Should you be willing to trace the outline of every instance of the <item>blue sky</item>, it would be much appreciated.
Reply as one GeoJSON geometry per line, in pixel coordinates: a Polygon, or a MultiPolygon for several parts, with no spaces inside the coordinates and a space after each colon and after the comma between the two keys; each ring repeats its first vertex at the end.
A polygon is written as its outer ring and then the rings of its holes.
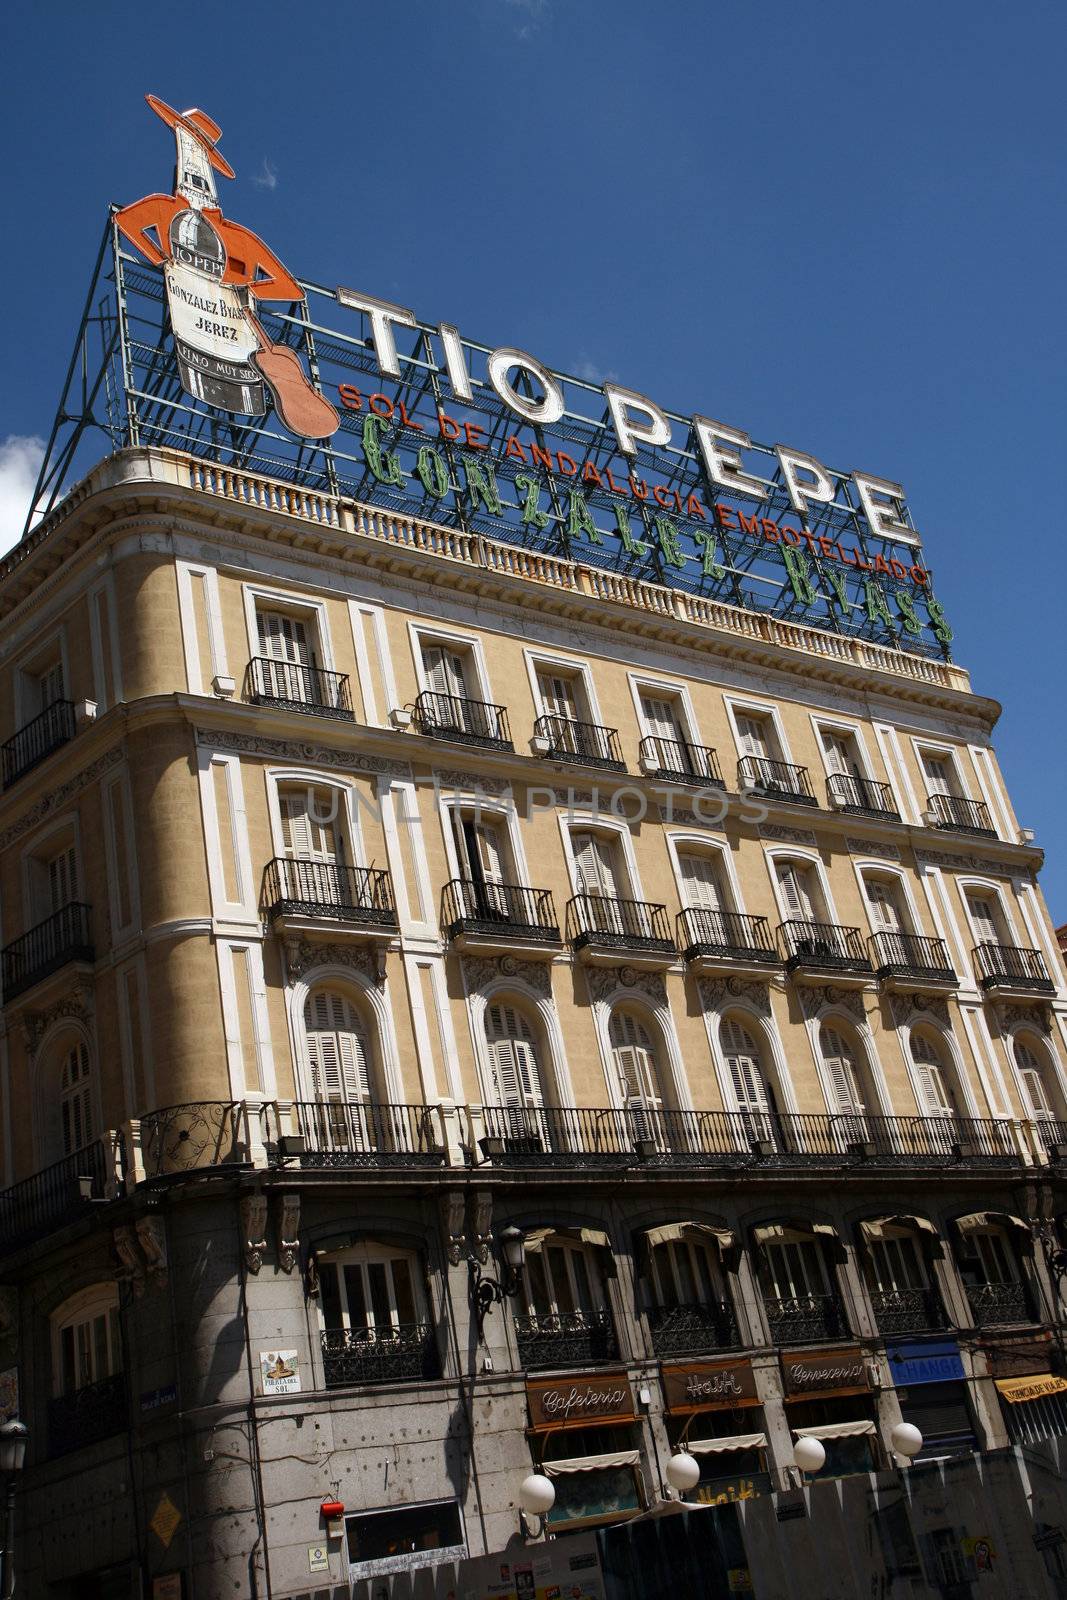
{"type": "Polygon", "coordinates": [[[1005,704],[997,745],[1020,817],[1050,854],[1043,880],[1055,919],[1067,921],[1062,540],[1055,472],[1063,470],[1063,262],[1066,240],[1061,101],[1067,15],[1060,4],[898,0],[891,6],[769,0],[758,6],[675,0],[428,0],[240,8],[187,0],[180,9],[62,1],[18,10],[6,29],[15,70],[5,83],[9,243],[0,266],[9,314],[7,380],[0,390],[0,549],[16,537],[38,436],[48,433],[107,206],[168,186],[174,144],[142,99],[150,90],[179,108],[199,104],[224,126],[222,146],[238,174],[223,203],[300,275],[393,298],[478,340],[528,349],[556,368],[620,380],[684,414],[699,411],[845,466],[902,481],[974,687],[1005,704]]]}

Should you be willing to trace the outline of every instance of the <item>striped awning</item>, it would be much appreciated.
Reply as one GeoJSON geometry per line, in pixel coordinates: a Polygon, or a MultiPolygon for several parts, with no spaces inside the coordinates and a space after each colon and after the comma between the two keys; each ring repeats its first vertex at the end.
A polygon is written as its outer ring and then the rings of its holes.
{"type": "Polygon", "coordinates": [[[762,1432],[755,1432],[746,1434],[694,1440],[688,1440],[680,1447],[695,1456],[706,1454],[715,1454],[737,1450],[757,1448],[766,1448],[768,1443],[766,1434],[762,1432]]]}
{"type": "Polygon", "coordinates": [[[876,1424],[870,1420],[857,1420],[835,1423],[830,1423],[800,1428],[793,1430],[796,1438],[812,1437],[821,1440],[876,1434],[876,1424]]]}
{"type": "Polygon", "coordinates": [[[552,1477],[565,1474],[635,1466],[639,1463],[640,1451],[636,1449],[548,1461],[542,1462],[542,1470],[547,1476],[552,1477]]]}

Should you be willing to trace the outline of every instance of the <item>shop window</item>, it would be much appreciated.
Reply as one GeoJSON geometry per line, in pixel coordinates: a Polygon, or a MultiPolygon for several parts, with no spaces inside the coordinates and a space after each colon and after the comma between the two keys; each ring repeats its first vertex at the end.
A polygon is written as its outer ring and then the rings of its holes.
{"type": "Polygon", "coordinates": [[[380,1575],[466,1557],[467,1551],[459,1504],[454,1498],[417,1505],[407,1505],[366,1512],[345,1518],[346,1536],[351,1577],[355,1579],[380,1575]]]}
{"type": "Polygon", "coordinates": [[[670,1428],[672,1448],[692,1453],[700,1468],[700,1481],[685,1499],[700,1504],[723,1504],[756,1498],[772,1491],[773,1483],[768,1464],[768,1445],[761,1406],[716,1409],[709,1413],[685,1419],[680,1427],[676,1421],[670,1428]]]}
{"type": "Polygon", "coordinates": [[[826,1456],[825,1463],[818,1473],[806,1475],[827,1479],[875,1471],[879,1465],[876,1428],[873,1411],[873,1400],[866,1396],[842,1396],[844,1397],[788,1403],[788,1420],[795,1437],[814,1436],[822,1443],[826,1456]]]}
{"type": "Polygon", "coordinates": [[[547,1438],[541,1470],[550,1477],[556,1491],[556,1500],[546,1519],[549,1526],[557,1531],[594,1527],[625,1518],[642,1509],[639,1461],[640,1457],[633,1426],[565,1430],[547,1438]]]}
{"type": "Polygon", "coordinates": [[[979,1448],[964,1382],[958,1381],[910,1385],[897,1392],[903,1420],[918,1428],[923,1437],[923,1447],[916,1459],[926,1461],[967,1453],[979,1448]]]}

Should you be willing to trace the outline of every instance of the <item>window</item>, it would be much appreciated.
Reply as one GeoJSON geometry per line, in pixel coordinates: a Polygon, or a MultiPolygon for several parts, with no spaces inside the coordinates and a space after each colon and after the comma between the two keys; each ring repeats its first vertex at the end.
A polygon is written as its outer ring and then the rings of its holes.
{"type": "Polygon", "coordinates": [[[309,786],[286,787],[278,792],[283,844],[286,854],[294,858],[331,864],[345,864],[347,857],[344,799],[338,790],[323,787],[309,786]]]}
{"type": "Polygon", "coordinates": [[[422,661],[428,689],[435,694],[461,699],[468,698],[468,653],[453,646],[441,644],[425,644],[422,648],[422,661]]]}
{"type": "Polygon", "coordinates": [[[852,732],[833,728],[821,728],[820,732],[827,768],[830,774],[852,777],[860,777],[864,775],[855,736],[852,732]]]}
{"type": "Polygon", "coordinates": [[[367,1339],[390,1338],[401,1328],[424,1323],[427,1316],[414,1254],[372,1244],[350,1247],[335,1258],[318,1259],[322,1325],[329,1330],[347,1330],[367,1339]]]}
{"type": "Polygon", "coordinates": [[[1013,1045],[1013,1055],[1023,1093],[1024,1108],[1037,1121],[1053,1120],[1057,1115],[1046,1085],[1042,1063],[1034,1048],[1022,1038],[1017,1038],[1013,1045]]]}
{"type": "Polygon", "coordinates": [[[922,750],[921,755],[922,766],[930,795],[939,794],[959,797],[963,794],[954,760],[950,753],[922,750]]]}
{"type": "MultiPolygon", "coordinates": [[[[526,1017],[513,1006],[497,1002],[486,1009],[485,1026],[493,1095],[496,1105],[512,1108],[541,1108],[544,1104],[542,1080],[534,1034],[526,1017]]],[[[520,1118],[517,1125],[509,1125],[509,1131],[515,1136],[521,1136],[525,1129],[525,1120],[520,1118]]]]}
{"type": "Polygon", "coordinates": [[[877,932],[896,934],[906,931],[906,921],[902,908],[902,896],[898,880],[866,876],[863,881],[868,903],[872,928],[877,932]]]}
{"type": "Polygon", "coordinates": [[[729,909],[729,898],[724,891],[723,872],[719,858],[705,853],[689,852],[680,852],[678,858],[682,887],[682,899],[686,907],[714,912],[720,912],[729,909]]]}
{"type": "Polygon", "coordinates": [[[961,1274],[966,1286],[999,1285],[1011,1285],[1019,1282],[1019,1269],[1013,1246],[1002,1230],[990,1229],[974,1229],[962,1234],[959,1257],[961,1274]]]}
{"type": "Polygon", "coordinates": [[[966,896],[967,909],[978,944],[1006,944],[1011,942],[1005,934],[1005,925],[998,899],[994,894],[977,891],[967,891],[966,896]]]}
{"type": "Polygon", "coordinates": [[[56,1397],[72,1395],[92,1385],[101,1383],[121,1372],[123,1367],[117,1287],[103,1286],[79,1295],[53,1316],[53,1393],[56,1397]]]}
{"type": "Polygon", "coordinates": [[[650,1035],[641,1021],[632,1012],[617,1010],[612,1015],[609,1030],[613,1061],[622,1105],[628,1110],[639,1114],[636,1137],[652,1137],[652,1123],[642,1113],[659,1110],[663,1106],[656,1055],[650,1035]]]}
{"type": "MultiPolygon", "coordinates": [[[[825,1022],[820,1029],[820,1050],[832,1097],[831,1109],[841,1116],[861,1119],[866,1108],[860,1068],[854,1048],[840,1029],[825,1022]]],[[[864,1134],[863,1125],[861,1120],[856,1128],[847,1122],[844,1132],[862,1138],[864,1134]]]]}
{"type": "Polygon", "coordinates": [[[257,608],[256,617],[260,660],[256,665],[254,680],[256,694],[269,701],[280,701],[291,705],[347,709],[344,680],[337,674],[322,671],[322,656],[315,617],[277,609],[257,608]]]}
{"type": "Polygon", "coordinates": [[[958,1116],[958,1109],[951,1071],[945,1066],[940,1047],[926,1031],[916,1031],[911,1034],[910,1049],[915,1075],[918,1105],[922,1115],[938,1118],[958,1116]]]}
{"type": "Polygon", "coordinates": [[[577,830],[571,837],[578,893],[611,900],[619,897],[621,879],[618,844],[616,838],[577,830]]]}
{"type": "MultiPolygon", "coordinates": [[[[589,720],[588,709],[581,677],[576,673],[570,673],[545,666],[537,668],[537,687],[543,713],[548,716],[574,721],[589,720]]],[[[557,730],[562,737],[565,730],[557,730]]]]}
{"type": "Polygon", "coordinates": [[[351,1578],[372,1576],[466,1557],[466,1547],[458,1501],[447,1500],[427,1504],[398,1506],[346,1518],[346,1535],[351,1578]]]}
{"type": "Polygon", "coordinates": [[[52,847],[49,853],[33,857],[31,875],[32,916],[36,920],[45,920],[79,899],[79,878],[76,846],[71,840],[58,848],[52,847]]]}
{"type": "Polygon", "coordinates": [[[737,1017],[724,1017],[720,1025],[720,1044],[730,1078],[732,1092],[737,1110],[744,1114],[745,1135],[750,1138],[768,1138],[773,1136],[773,1127],[770,1114],[775,1110],[772,1093],[767,1084],[762,1067],[760,1049],[748,1028],[737,1017]]]}
{"type": "Polygon", "coordinates": [[[871,1241],[866,1252],[865,1269],[868,1285],[873,1292],[880,1295],[897,1293],[903,1291],[922,1291],[928,1287],[928,1278],[924,1259],[916,1237],[903,1231],[897,1236],[886,1236],[871,1241]]]}
{"type": "Polygon", "coordinates": [[[775,869],[782,903],[787,920],[819,921],[822,908],[814,865],[797,860],[778,860],[775,869]]]}
{"type": "Polygon", "coordinates": [[[830,1295],[832,1290],[822,1246],[816,1241],[804,1239],[787,1239],[765,1243],[761,1255],[762,1274],[767,1290],[774,1298],[785,1301],[808,1301],[830,1295]]]}
{"type": "Polygon", "coordinates": [[[601,1272],[592,1247],[550,1234],[539,1247],[528,1248],[524,1284],[529,1315],[540,1319],[565,1318],[580,1322],[592,1322],[601,1316],[606,1308],[601,1272]]]}
{"type": "Polygon", "coordinates": [[[773,758],[777,752],[777,745],[773,738],[773,727],[770,717],[764,714],[738,711],[735,716],[738,745],[742,756],[760,759],[773,758]]]}
{"type": "Polygon", "coordinates": [[[681,707],[677,696],[643,690],[640,697],[642,717],[648,735],[663,741],[679,744],[687,744],[687,733],[681,707]]]}
{"type": "Polygon", "coordinates": [[[309,994],[303,1009],[311,1092],[314,1100],[337,1109],[324,1123],[323,1131],[336,1148],[349,1148],[348,1139],[368,1136],[366,1117],[359,1110],[368,1106],[372,1097],[372,1055],[367,1031],[355,1007],[343,994],[327,989],[316,989],[309,994]]]}
{"type": "Polygon", "coordinates": [[[665,1309],[681,1306],[719,1304],[727,1298],[716,1252],[695,1236],[658,1244],[650,1253],[650,1285],[656,1306],[665,1309]]]}
{"type": "Polygon", "coordinates": [[[93,1141],[92,1081],[88,1047],[80,1040],[70,1046],[65,1053],[60,1074],[60,1119],[63,1154],[68,1155],[85,1148],[93,1141]]]}
{"type": "Polygon", "coordinates": [[[496,917],[506,921],[513,908],[512,900],[502,886],[515,883],[515,874],[511,862],[510,840],[504,818],[453,810],[451,814],[452,830],[461,880],[471,886],[472,914],[481,917],[496,917]]]}

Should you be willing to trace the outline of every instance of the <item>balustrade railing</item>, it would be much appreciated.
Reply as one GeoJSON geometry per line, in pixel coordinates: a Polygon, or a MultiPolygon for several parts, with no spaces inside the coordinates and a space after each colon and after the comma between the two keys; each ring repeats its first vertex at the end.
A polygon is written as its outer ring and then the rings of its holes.
{"type": "Polygon", "coordinates": [[[850,1331],[844,1306],[837,1294],[811,1294],[789,1297],[763,1297],[772,1344],[776,1346],[805,1343],[849,1337],[850,1331]]]}
{"type": "Polygon", "coordinates": [[[389,871],[328,862],[281,857],[268,862],[264,877],[263,903],[266,915],[336,920],[389,929],[396,928],[397,920],[389,871]]]}
{"type": "Polygon", "coordinates": [[[354,721],[349,676],[293,662],[266,657],[254,657],[249,663],[246,675],[245,696],[250,702],[298,712],[354,721]]]}
{"type": "Polygon", "coordinates": [[[782,923],[778,928],[782,951],[787,970],[809,967],[855,973],[866,973],[872,970],[859,929],[816,921],[795,919],[782,923]]]}
{"type": "Polygon", "coordinates": [[[526,1371],[560,1367],[592,1365],[618,1359],[618,1340],[608,1311],[576,1311],[543,1315],[515,1315],[515,1327],[520,1363],[526,1371]]]}
{"type": "Polygon", "coordinates": [[[505,938],[509,935],[536,942],[555,943],[560,942],[560,932],[551,891],[524,886],[456,878],[446,885],[442,897],[442,924],[451,938],[472,932],[505,938]]]}
{"type": "Polygon", "coordinates": [[[648,1314],[654,1352],[661,1359],[695,1357],[736,1348],[740,1345],[740,1336],[733,1306],[727,1300],[684,1304],[667,1307],[654,1307],[648,1314]]]}
{"type": "Polygon", "coordinates": [[[936,827],[947,830],[992,837],[997,837],[986,802],[972,800],[959,796],[939,793],[928,796],[928,805],[936,827]]]}
{"type": "Polygon", "coordinates": [[[465,697],[423,690],[418,696],[413,706],[413,720],[416,730],[421,734],[493,748],[512,749],[512,741],[506,708],[465,697]]]}
{"type": "Polygon", "coordinates": [[[959,981],[953,969],[944,940],[905,932],[880,932],[870,936],[869,943],[872,964],[879,979],[905,977],[945,984],[955,984],[959,981]]]}
{"type": "Polygon", "coordinates": [[[1036,993],[1055,994],[1055,987],[1041,951],[992,943],[982,943],[975,948],[973,955],[979,986],[984,989],[1000,987],[1013,987],[1036,993]]]}
{"type": "Polygon", "coordinates": [[[109,1152],[102,1141],[96,1141],[0,1192],[0,1250],[10,1251],[47,1234],[83,1213],[91,1201],[104,1199],[109,1175],[109,1152]]]}
{"type": "Polygon", "coordinates": [[[879,1332],[885,1337],[939,1330],[947,1326],[947,1319],[939,1294],[932,1288],[906,1288],[870,1291],[870,1300],[879,1332]]]}
{"type": "Polygon", "coordinates": [[[859,776],[843,774],[834,774],[827,778],[827,795],[831,807],[849,813],[899,819],[899,813],[895,805],[892,790],[887,783],[859,776]]]}
{"type": "Polygon", "coordinates": [[[1021,1282],[970,1284],[966,1286],[967,1297],[976,1327],[1026,1323],[1034,1320],[1026,1286],[1021,1282]]]}
{"type": "Polygon", "coordinates": [[[74,737],[76,729],[74,702],[59,698],[22,727],[0,747],[2,758],[2,782],[5,789],[54,751],[74,737]]]}
{"type": "Polygon", "coordinates": [[[659,779],[709,787],[726,788],[715,749],[657,736],[647,736],[641,739],[639,752],[643,769],[659,779]]]}
{"type": "Polygon", "coordinates": [[[440,1358],[433,1326],[428,1323],[411,1323],[375,1328],[326,1329],[321,1332],[321,1347],[326,1388],[435,1379],[440,1375],[440,1358]]]}
{"type": "Polygon", "coordinates": [[[780,958],[771,935],[767,918],[704,908],[686,908],[677,917],[677,943],[687,960],[703,957],[717,957],[727,961],[732,957],[744,962],[772,966],[780,964],[780,958]]]}
{"type": "Polygon", "coordinates": [[[751,791],[763,797],[781,799],[791,803],[812,806],[817,804],[808,771],[805,767],[766,757],[745,756],[738,763],[738,788],[740,792],[751,791]]]}
{"type": "Polygon", "coordinates": [[[91,907],[85,903],[71,902],[8,945],[0,954],[0,971],[2,975],[3,999],[7,1002],[72,961],[94,962],[95,956],[91,927],[91,907]]]}
{"type": "Polygon", "coordinates": [[[547,743],[545,754],[549,759],[598,766],[607,770],[624,771],[625,766],[617,729],[586,722],[555,714],[546,714],[535,720],[534,737],[547,743]]]}
{"type": "MultiPolygon", "coordinates": [[[[440,1110],[434,1106],[395,1104],[300,1101],[293,1104],[293,1115],[302,1146],[298,1159],[302,1167],[368,1168],[398,1166],[441,1166],[445,1159],[440,1110]]],[[[279,1145],[279,1160],[286,1155],[279,1145]]]]}
{"type": "Polygon", "coordinates": [[[666,908],[662,905],[583,893],[569,900],[566,910],[567,939],[577,951],[591,944],[602,944],[621,949],[649,950],[671,955],[676,949],[671,934],[666,908]]]}

